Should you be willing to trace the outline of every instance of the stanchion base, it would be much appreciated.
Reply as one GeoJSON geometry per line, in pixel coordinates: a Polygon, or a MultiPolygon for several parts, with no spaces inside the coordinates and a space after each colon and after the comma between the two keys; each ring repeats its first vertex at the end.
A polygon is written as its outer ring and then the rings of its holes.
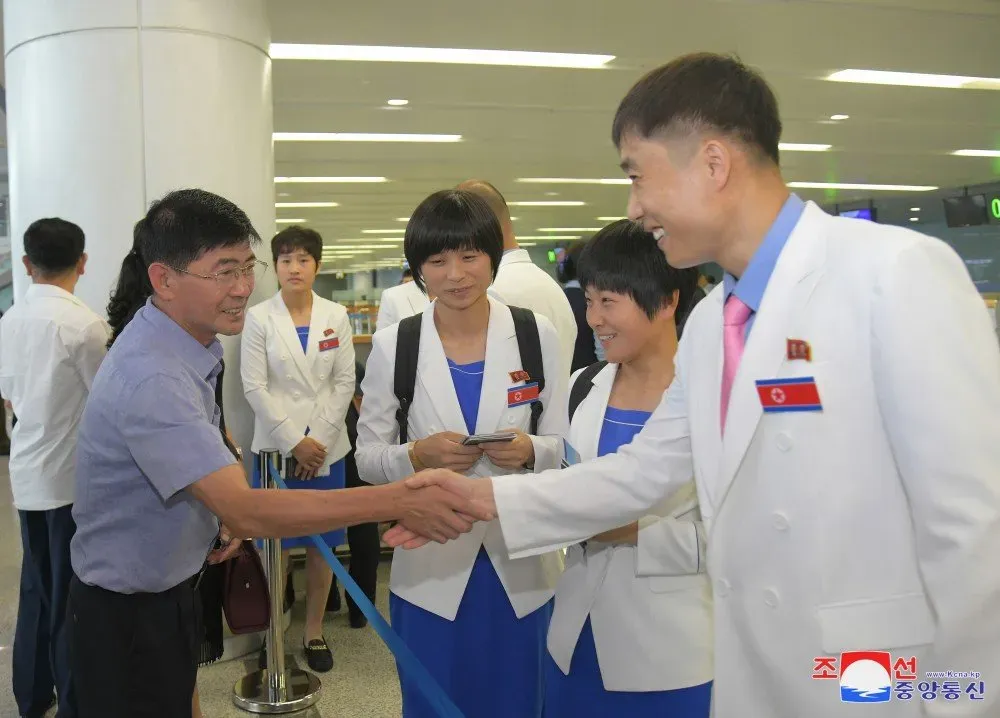
{"type": "Polygon", "coordinates": [[[267,671],[259,670],[245,676],[236,683],[233,694],[233,701],[236,706],[251,713],[260,714],[282,714],[304,710],[314,705],[319,699],[321,685],[320,681],[315,675],[298,669],[291,668],[286,670],[286,700],[279,702],[273,702],[269,699],[268,690],[267,671]]]}

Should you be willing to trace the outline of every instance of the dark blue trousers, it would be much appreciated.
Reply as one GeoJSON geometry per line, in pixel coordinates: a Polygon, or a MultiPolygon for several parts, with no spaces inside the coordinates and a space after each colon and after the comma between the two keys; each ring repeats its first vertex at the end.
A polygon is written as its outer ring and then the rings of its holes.
{"type": "Polygon", "coordinates": [[[30,718],[40,718],[53,701],[53,689],[58,695],[58,718],[76,718],[77,714],[70,672],[68,637],[66,621],[69,584],[73,574],[70,557],[70,543],[76,528],[71,513],[72,505],[45,511],[19,511],[23,553],[19,601],[13,649],[13,691],[20,715],[30,718]]]}

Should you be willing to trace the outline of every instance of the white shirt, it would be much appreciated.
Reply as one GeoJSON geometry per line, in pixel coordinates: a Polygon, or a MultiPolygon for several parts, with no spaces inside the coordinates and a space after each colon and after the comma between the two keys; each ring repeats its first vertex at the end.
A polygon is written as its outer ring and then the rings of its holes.
{"type": "Polygon", "coordinates": [[[564,376],[568,379],[571,373],[572,361],[577,333],[577,324],[570,304],[562,287],[547,273],[532,262],[526,249],[516,249],[505,252],[500,263],[496,277],[489,291],[491,295],[508,305],[526,308],[549,319],[554,325],[558,335],[564,376]]]}
{"type": "Polygon", "coordinates": [[[14,503],[17,509],[28,511],[50,510],[73,503],[77,429],[94,377],[105,354],[110,332],[107,322],[87,307],[80,299],[56,286],[33,284],[26,293],[0,320],[0,394],[12,404],[17,420],[11,439],[10,474],[14,503]]]}
{"type": "Polygon", "coordinates": [[[379,308],[376,321],[376,331],[383,329],[396,323],[407,317],[420,313],[429,305],[429,299],[426,294],[415,282],[411,281],[384,290],[380,298],[379,308]]]}

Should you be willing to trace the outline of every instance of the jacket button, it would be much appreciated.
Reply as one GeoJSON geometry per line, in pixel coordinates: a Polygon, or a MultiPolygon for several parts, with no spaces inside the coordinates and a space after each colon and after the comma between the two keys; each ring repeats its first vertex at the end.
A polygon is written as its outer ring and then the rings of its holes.
{"type": "Polygon", "coordinates": [[[287,361],[288,357],[287,355],[282,355],[281,358],[282,361],[287,361]]]}
{"type": "Polygon", "coordinates": [[[291,379],[292,381],[292,375],[286,375],[286,379],[290,381],[291,379]]]}
{"type": "Polygon", "coordinates": [[[297,392],[297,391],[293,393],[293,397],[297,399],[298,398],[300,398],[300,392],[297,392]]]}
{"type": "Polygon", "coordinates": [[[779,531],[786,531],[789,527],[789,522],[786,516],[779,512],[773,513],[772,524],[775,529],[779,531]]]}
{"type": "Polygon", "coordinates": [[[774,608],[778,606],[780,602],[778,594],[774,590],[768,589],[764,591],[764,601],[767,606],[774,608]]]}
{"type": "Polygon", "coordinates": [[[730,583],[724,579],[719,579],[715,581],[716,594],[720,597],[726,597],[730,593],[731,587],[730,583]]]}
{"type": "Polygon", "coordinates": [[[322,380],[326,378],[326,375],[324,374],[320,374],[319,377],[322,380]]]}
{"type": "Polygon", "coordinates": [[[788,433],[782,432],[776,435],[775,441],[777,446],[781,451],[786,452],[792,448],[793,444],[791,436],[788,433]]]}
{"type": "Polygon", "coordinates": [[[509,416],[507,420],[508,424],[513,424],[515,423],[515,419],[513,416],[509,416]]]}

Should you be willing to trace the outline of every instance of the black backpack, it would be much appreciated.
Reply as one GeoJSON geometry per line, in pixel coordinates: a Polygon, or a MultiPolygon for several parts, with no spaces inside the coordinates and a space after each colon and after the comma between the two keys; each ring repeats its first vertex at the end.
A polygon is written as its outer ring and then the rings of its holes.
{"type": "MultiPolygon", "coordinates": [[[[422,321],[422,313],[405,318],[399,322],[395,356],[394,379],[394,393],[400,405],[395,414],[399,430],[399,444],[408,443],[408,415],[414,396],[422,321]]],[[[540,341],[536,320],[533,311],[517,307],[509,306],[514,323],[522,368],[530,376],[529,381],[538,381],[539,395],[544,390],[545,380],[540,341]]],[[[540,399],[531,404],[530,435],[536,435],[543,407],[540,399]]]]}
{"type": "Polygon", "coordinates": [[[572,422],[573,417],[577,408],[590,392],[593,387],[593,380],[600,371],[606,366],[608,362],[602,360],[591,364],[581,371],[571,389],[568,404],[568,409],[569,421],[572,422]]]}

